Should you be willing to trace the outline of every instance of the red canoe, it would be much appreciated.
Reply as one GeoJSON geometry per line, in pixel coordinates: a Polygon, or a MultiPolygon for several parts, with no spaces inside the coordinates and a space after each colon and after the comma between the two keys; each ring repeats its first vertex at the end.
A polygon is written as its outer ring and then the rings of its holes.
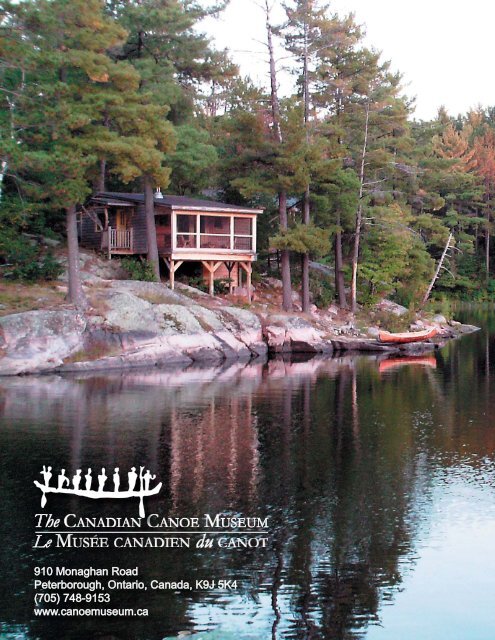
{"type": "Polygon", "coordinates": [[[392,333],[385,331],[380,331],[379,336],[380,341],[384,343],[390,343],[403,344],[424,341],[434,337],[438,333],[436,328],[432,328],[416,332],[392,333]]]}

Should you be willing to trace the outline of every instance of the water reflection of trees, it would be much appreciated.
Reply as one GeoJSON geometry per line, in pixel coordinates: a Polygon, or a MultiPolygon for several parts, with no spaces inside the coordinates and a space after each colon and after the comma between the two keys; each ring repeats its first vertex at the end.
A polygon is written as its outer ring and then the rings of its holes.
{"type": "Polygon", "coordinates": [[[267,406],[264,412],[284,415],[279,427],[284,433],[272,433],[276,423],[265,426],[270,435],[262,460],[269,469],[281,460],[276,479],[272,474],[270,490],[283,497],[279,502],[276,543],[279,554],[277,565],[283,565],[285,574],[282,585],[274,584],[280,618],[273,637],[284,637],[285,632],[296,638],[352,638],[372,619],[377,617],[381,591],[384,586],[392,587],[400,581],[399,559],[410,547],[411,528],[405,525],[411,483],[414,478],[407,460],[402,464],[389,461],[383,454],[383,442],[369,440],[373,426],[368,424],[368,413],[360,400],[361,394],[370,392],[373,384],[373,371],[368,371],[366,384],[358,383],[357,360],[328,363],[313,384],[307,379],[297,388],[289,377],[284,383],[285,398],[280,399],[280,406],[267,406]]]}
{"type": "MultiPolygon", "coordinates": [[[[77,378],[42,378],[10,381],[0,384],[3,459],[6,480],[1,520],[8,521],[19,495],[18,469],[21,464],[27,478],[36,474],[48,455],[55,466],[114,465],[124,468],[145,463],[163,478],[167,491],[152,507],[160,512],[188,514],[227,511],[271,516],[272,547],[266,555],[256,552],[204,554],[197,551],[169,556],[151,552],[138,559],[146,576],[162,577],[164,568],[177,574],[241,576],[245,595],[251,597],[251,603],[237,608],[224,597],[221,606],[232,606],[232,615],[249,616],[256,611],[258,592],[269,592],[271,609],[263,612],[273,638],[344,639],[362,637],[368,624],[378,619],[381,604],[400,586],[404,563],[411,557],[418,529],[427,513],[431,477],[440,465],[451,466],[461,455],[475,466],[483,452],[495,444],[494,430],[489,424],[491,371],[495,358],[485,336],[479,333],[460,345],[449,345],[438,357],[438,369],[412,365],[381,373],[375,359],[350,358],[290,363],[272,360],[266,365],[236,365],[227,369],[99,375],[77,378]]],[[[206,597],[212,607],[219,598],[196,594],[190,599],[173,594],[146,596],[155,615],[144,623],[114,623],[105,628],[119,638],[160,638],[167,632],[194,628],[198,623],[198,607],[206,597]]],[[[0,558],[18,595],[7,619],[21,627],[30,624],[31,599],[25,588],[30,568],[19,569],[20,553],[29,554],[35,495],[17,508],[19,531],[13,550],[0,558]]],[[[72,635],[52,622],[35,622],[32,637],[92,637],[95,627],[85,625],[83,636],[72,635]]]]}

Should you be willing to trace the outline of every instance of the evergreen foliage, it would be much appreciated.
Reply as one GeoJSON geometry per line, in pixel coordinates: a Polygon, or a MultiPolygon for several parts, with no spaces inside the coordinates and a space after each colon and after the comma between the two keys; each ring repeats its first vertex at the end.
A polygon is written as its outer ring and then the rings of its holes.
{"type": "MultiPolygon", "coordinates": [[[[262,206],[266,209],[258,224],[258,246],[302,255],[304,285],[310,258],[335,264],[335,281],[322,287],[311,277],[310,286],[315,300],[326,305],[333,294],[340,305],[371,302],[386,294],[408,305],[418,303],[425,291],[451,231],[455,240],[434,290],[453,296],[490,299],[494,296],[493,243],[495,208],[495,107],[480,108],[453,119],[443,107],[431,122],[413,121],[412,104],[403,93],[400,74],[393,73],[377,52],[364,46],[362,29],[351,16],[337,16],[328,5],[317,0],[286,0],[286,24],[268,28],[269,37],[277,38],[293,61],[294,81],[291,94],[281,100],[273,93],[240,76],[235,64],[200,32],[201,19],[219,13],[225,4],[183,0],[24,0],[2,3],[0,18],[0,263],[3,276],[27,278],[50,277],[58,271],[51,258],[32,246],[21,233],[68,234],[71,301],[85,304],[77,272],[76,210],[90,194],[112,184],[112,189],[144,190],[149,200],[154,185],[175,194],[212,195],[236,204],[262,206]]],[[[275,78],[275,62],[272,58],[271,77],[275,78]]],[[[156,257],[150,256],[157,277],[156,257]]]]}

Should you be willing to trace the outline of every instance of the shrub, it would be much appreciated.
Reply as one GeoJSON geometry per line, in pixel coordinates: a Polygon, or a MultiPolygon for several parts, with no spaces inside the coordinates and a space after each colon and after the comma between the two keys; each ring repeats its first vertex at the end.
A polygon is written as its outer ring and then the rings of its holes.
{"type": "Polygon", "coordinates": [[[391,332],[397,332],[408,331],[410,324],[415,320],[415,312],[411,309],[408,312],[401,316],[397,316],[389,311],[383,310],[376,311],[373,317],[373,322],[376,326],[391,332]]]}
{"type": "Polygon", "coordinates": [[[122,267],[128,272],[130,279],[135,280],[152,282],[156,282],[154,271],[151,263],[146,260],[142,260],[129,257],[121,260],[122,267]]]}
{"type": "Polygon", "coordinates": [[[225,294],[229,293],[229,289],[231,280],[227,278],[228,279],[215,279],[214,282],[214,293],[217,294],[225,294]]]}
{"type": "MultiPolygon", "coordinates": [[[[202,276],[196,276],[185,279],[185,283],[192,287],[204,292],[207,293],[209,292],[209,287],[207,283],[202,276]]],[[[230,279],[214,279],[214,294],[225,294],[229,292],[230,279]]]]}
{"type": "Polygon", "coordinates": [[[180,278],[184,283],[192,287],[204,292],[208,292],[208,287],[202,276],[193,276],[186,278],[180,278]]]}
{"type": "Polygon", "coordinates": [[[320,273],[316,274],[312,272],[310,274],[310,289],[312,293],[314,304],[320,309],[325,309],[335,300],[335,289],[331,278],[320,273]]]}
{"type": "Polygon", "coordinates": [[[441,294],[429,300],[426,306],[426,310],[434,314],[440,314],[448,318],[452,317],[453,309],[453,303],[445,294],[441,294]]]}
{"type": "Polygon", "coordinates": [[[0,259],[3,263],[1,271],[4,278],[14,280],[29,282],[33,282],[45,280],[55,280],[63,271],[62,265],[58,262],[50,251],[45,251],[37,244],[17,234],[7,232],[2,234],[0,238],[0,259]]]}

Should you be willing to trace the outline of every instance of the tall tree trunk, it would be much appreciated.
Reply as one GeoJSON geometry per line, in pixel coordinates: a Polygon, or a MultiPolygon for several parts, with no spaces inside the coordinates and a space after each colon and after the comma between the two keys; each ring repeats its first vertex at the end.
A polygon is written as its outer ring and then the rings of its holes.
{"type": "Polygon", "coordinates": [[[106,169],[107,163],[106,159],[101,159],[99,162],[99,170],[97,182],[96,186],[97,192],[101,193],[106,191],[106,169]]]}
{"type": "Polygon", "coordinates": [[[278,91],[276,71],[272,33],[272,27],[270,21],[270,10],[268,0],[265,0],[266,23],[267,37],[267,43],[269,55],[270,85],[271,106],[273,123],[276,141],[281,145],[283,140],[282,136],[280,120],[280,105],[278,97],[278,91]]]}
{"type": "MultiPolygon", "coordinates": [[[[98,192],[106,192],[106,176],[107,162],[106,158],[101,158],[99,161],[99,170],[96,187],[98,192]]],[[[108,129],[110,125],[110,121],[109,116],[107,111],[105,111],[104,122],[105,127],[108,129]]]]}
{"type": "MultiPolygon", "coordinates": [[[[291,283],[290,260],[290,252],[285,249],[280,251],[281,257],[281,275],[283,287],[283,299],[282,306],[285,311],[292,311],[292,290],[291,283]]],[[[287,195],[285,191],[281,191],[279,194],[279,211],[280,229],[287,229],[288,225],[287,212],[287,195]]]]}
{"type": "Polygon", "coordinates": [[[160,281],[159,257],[157,243],[155,220],[154,203],[153,183],[150,176],[144,176],[144,199],[146,223],[146,232],[148,252],[147,257],[148,261],[152,266],[155,277],[158,282],[160,281]]]}
{"type": "Polygon", "coordinates": [[[342,236],[342,232],[340,229],[341,221],[340,214],[338,211],[336,220],[337,228],[334,244],[335,260],[335,277],[336,289],[339,307],[342,309],[348,309],[345,285],[343,266],[342,236]]]}
{"type": "Polygon", "coordinates": [[[361,235],[362,221],[362,203],[360,202],[358,206],[356,217],[355,231],[353,247],[352,262],[351,289],[351,312],[355,313],[357,309],[357,276],[361,235]]]}
{"type": "MultiPolygon", "coordinates": [[[[303,70],[303,96],[304,118],[305,135],[306,145],[309,145],[309,87],[308,64],[308,25],[306,20],[304,27],[304,47],[303,70]]],[[[302,260],[301,289],[302,312],[309,313],[310,307],[310,290],[309,267],[309,253],[305,253],[302,260]]],[[[303,223],[307,226],[310,222],[310,184],[308,183],[305,190],[303,202],[303,223]]]]}
{"type": "Polygon", "coordinates": [[[66,222],[68,255],[68,300],[78,308],[83,309],[88,308],[88,301],[84,293],[82,288],[79,267],[79,252],[77,232],[77,214],[75,205],[66,208],[66,222]]]}
{"type": "Polygon", "coordinates": [[[490,276],[490,213],[491,212],[487,211],[487,217],[485,237],[485,258],[486,278],[486,282],[488,286],[490,276]]]}
{"type": "Polygon", "coordinates": [[[7,160],[2,160],[0,166],[0,201],[1,201],[3,193],[3,180],[8,168],[8,164],[7,160]]]}
{"type": "MultiPolygon", "coordinates": [[[[334,247],[335,284],[339,308],[344,309],[348,308],[347,296],[345,289],[344,267],[343,256],[343,234],[341,226],[342,222],[340,210],[336,210],[336,229],[334,247]]],[[[339,89],[337,89],[337,122],[340,123],[341,115],[343,109],[342,100],[339,89]]],[[[342,146],[344,142],[340,136],[338,138],[338,144],[342,146]]]]}
{"type": "Polygon", "coordinates": [[[362,222],[362,202],[364,191],[365,161],[366,157],[368,140],[369,119],[370,109],[370,103],[366,102],[366,109],[364,139],[362,150],[360,170],[360,177],[359,202],[356,217],[354,242],[353,246],[352,265],[351,290],[351,309],[352,313],[356,313],[357,303],[357,276],[359,256],[362,222]]]}
{"type": "MultiPolygon", "coordinates": [[[[7,96],[6,99],[8,105],[9,111],[9,117],[10,137],[11,141],[15,141],[15,137],[14,133],[15,129],[14,119],[15,107],[15,101],[7,96]]],[[[8,170],[8,157],[4,157],[1,162],[0,167],[0,201],[2,200],[3,194],[3,184],[5,176],[8,170]]],[[[24,89],[25,82],[24,81],[24,70],[22,70],[22,80],[20,88],[21,93],[24,89]]]]}
{"type": "MultiPolygon", "coordinates": [[[[310,290],[309,267],[309,253],[302,254],[301,295],[302,311],[305,313],[309,313],[310,309],[310,290]]],[[[304,194],[303,213],[303,223],[307,225],[310,221],[310,205],[309,201],[310,193],[309,183],[304,194]]]]}
{"type": "MultiPolygon", "coordinates": [[[[6,157],[1,160],[0,181],[0,202],[3,195],[3,186],[4,178],[7,172],[8,168],[8,161],[6,157]]],[[[10,136],[11,140],[14,140],[14,126],[13,119],[14,103],[7,97],[6,99],[9,106],[10,118],[10,136]]]]}
{"type": "MultiPolygon", "coordinates": [[[[275,61],[272,34],[272,27],[270,21],[270,8],[268,0],[265,0],[266,29],[267,33],[267,43],[269,54],[270,84],[271,91],[270,95],[272,116],[275,139],[278,145],[282,145],[283,141],[280,119],[280,105],[278,97],[278,92],[275,61]]],[[[283,309],[286,311],[292,311],[292,289],[290,263],[290,254],[288,250],[281,250],[281,275],[283,291],[283,309]]],[[[278,194],[279,206],[279,223],[282,230],[288,229],[287,206],[287,195],[286,191],[281,189],[278,194]]]]}

